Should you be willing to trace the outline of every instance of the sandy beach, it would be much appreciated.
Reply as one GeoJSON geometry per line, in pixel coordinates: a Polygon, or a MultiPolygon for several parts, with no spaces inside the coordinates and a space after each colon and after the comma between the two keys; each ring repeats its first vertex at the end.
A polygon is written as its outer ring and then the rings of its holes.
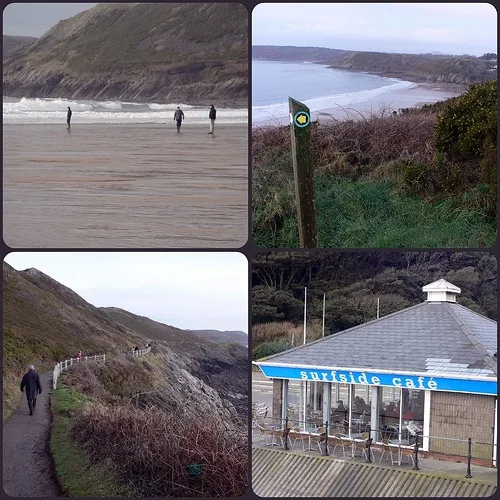
{"type": "MultiPolygon", "coordinates": [[[[465,91],[465,87],[456,85],[438,84],[420,83],[411,88],[394,90],[372,98],[370,101],[350,103],[350,104],[343,106],[336,105],[334,101],[326,108],[316,111],[311,111],[311,120],[317,120],[321,123],[326,123],[334,119],[340,120],[347,119],[358,119],[362,117],[368,117],[372,114],[380,114],[382,109],[389,112],[402,108],[415,107],[433,103],[460,95],[465,91]]],[[[270,117],[268,121],[253,121],[253,126],[266,126],[289,125],[289,117],[270,117]]]]}
{"type": "Polygon", "coordinates": [[[213,136],[208,134],[208,126],[185,125],[178,134],[173,123],[164,125],[150,124],[146,125],[74,124],[69,131],[65,125],[3,125],[3,204],[4,242],[12,248],[236,248],[245,244],[248,238],[248,129],[246,125],[217,125],[213,136]]]}

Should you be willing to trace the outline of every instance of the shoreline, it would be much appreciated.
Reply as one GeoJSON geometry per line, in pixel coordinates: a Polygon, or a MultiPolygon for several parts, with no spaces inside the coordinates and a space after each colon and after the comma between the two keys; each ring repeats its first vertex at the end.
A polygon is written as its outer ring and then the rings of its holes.
{"type": "MultiPolygon", "coordinates": [[[[406,89],[399,89],[385,93],[364,101],[355,102],[345,105],[337,105],[332,98],[332,105],[311,111],[311,120],[336,120],[365,118],[373,114],[380,115],[382,111],[391,113],[402,108],[418,108],[426,104],[431,104],[461,95],[468,87],[455,84],[416,82],[410,82],[415,85],[406,89]]],[[[266,120],[252,120],[252,128],[289,125],[289,116],[271,116],[266,120]]]]}

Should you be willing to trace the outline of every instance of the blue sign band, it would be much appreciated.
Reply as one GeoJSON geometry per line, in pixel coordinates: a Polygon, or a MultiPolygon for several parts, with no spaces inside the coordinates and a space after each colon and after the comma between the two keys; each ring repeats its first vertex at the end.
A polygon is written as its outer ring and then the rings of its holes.
{"type": "Polygon", "coordinates": [[[492,395],[497,396],[497,380],[479,380],[457,379],[441,377],[405,375],[395,373],[391,374],[362,371],[323,370],[304,367],[290,367],[259,365],[265,376],[269,378],[274,378],[300,380],[367,385],[378,386],[399,387],[413,389],[443,391],[492,395]]]}

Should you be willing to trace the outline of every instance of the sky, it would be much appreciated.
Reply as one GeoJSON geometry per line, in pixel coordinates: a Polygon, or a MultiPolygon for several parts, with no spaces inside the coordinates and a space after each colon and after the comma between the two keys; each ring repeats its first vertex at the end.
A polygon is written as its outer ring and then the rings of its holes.
{"type": "Polygon", "coordinates": [[[99,307],[114,306],[168,325],[183,329],[239,330],[248,333],[248,262],[245,255],[233,252],[35,252],[12,252],[4,260],[18,271],[34,267],[72,290],[93,305],[99,307]]]}
{"type": "Polygon", "coordinates": [[[266,3],[255,6],[252,16],[252,45],[280,45],[311,46],[366,51],[417,53],[439,52],[449,54],[469,54],[479,56],[489,52],[497,53],[497,13],[492,5],[485,3],[385,3],[330,4],[312,3],[284,4],[266,3]]]}
{"type": "Polygon", "coordinates": [[[82,11],[87,10],[97,4],[95,3],[14,3],[7,5],[3,12],[3,35],[31,36],[39,37],[61,20],[69,18],[82,11]]]}

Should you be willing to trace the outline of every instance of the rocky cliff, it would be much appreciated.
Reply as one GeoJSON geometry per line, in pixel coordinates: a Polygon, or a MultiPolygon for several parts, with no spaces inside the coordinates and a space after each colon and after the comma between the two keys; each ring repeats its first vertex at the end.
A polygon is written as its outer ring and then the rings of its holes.
{"type": "Polygon", "coordinates": [[[3,73],[4,95],[16,97],[59,97],[77,99],[113,99],[134,101],[177,102],[206,105],[215,102],[221,107],[228,105],[247,106],[248,84],[248,15],[245,7],[238,4],[127,4],[100,4],[69,19],[61,21],[33,43],[14,52],[4,60],[3,73]]]}

